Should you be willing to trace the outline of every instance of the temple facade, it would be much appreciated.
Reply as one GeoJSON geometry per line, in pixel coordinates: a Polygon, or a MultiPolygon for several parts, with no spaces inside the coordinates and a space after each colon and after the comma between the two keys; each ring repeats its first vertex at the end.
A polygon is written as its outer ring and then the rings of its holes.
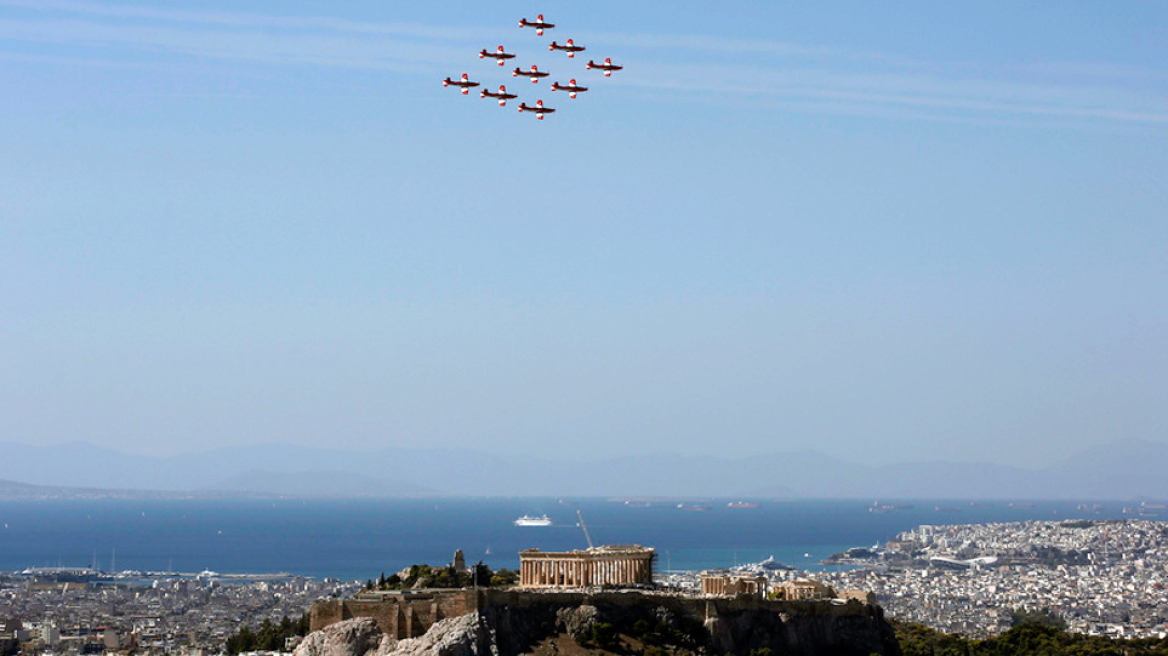
{"type": "Polygon", "coordinates": [[[829,599],[835,597],[834,591],[829,587],[817,581],[806,579],[799,579],[792,581],[786,581],[776,586],[775,592],[778,599],[788,600],[829,599]]]}
{"type": "Polygon", "coordinates": [[[656,550],[638,545],[604,546],[566,552],[542,552],[534,548],[520,552],[520,587],[546,587],[575,588],[599,586],[616,586],[652,583],[653,563],[656,550]]]}
{"type": "Polygon", "coordinates": [[[768,581],[765,576],[735,575],[725,571],[707,571],[700,574],[701,590],[702,594],[735,596],[744,595],[759,597],[766,597],[768,590],[768,581]]]}

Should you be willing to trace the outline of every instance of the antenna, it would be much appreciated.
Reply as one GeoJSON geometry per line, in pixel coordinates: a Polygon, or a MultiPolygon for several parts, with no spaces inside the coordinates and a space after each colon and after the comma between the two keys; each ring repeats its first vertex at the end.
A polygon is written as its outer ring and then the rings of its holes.
{"type": "Polygon", "coordinates": [[[580,525],[583,530],[590,549],[594,549],[595,548],[592,540],[590,536],[581,512],[578,508],[577,513],[580,521],[580,525]]]}

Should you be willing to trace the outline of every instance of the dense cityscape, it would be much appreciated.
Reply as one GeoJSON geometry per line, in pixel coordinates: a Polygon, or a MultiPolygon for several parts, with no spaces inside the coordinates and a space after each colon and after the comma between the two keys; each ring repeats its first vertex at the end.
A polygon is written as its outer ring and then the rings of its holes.
{"type": "Polygon", "coordinates": [[[275,623],[286,617],[299,619],[318,597],[350,594],[361,586],[295,576],[259,577],[223,576],[207,572],[197,575],[124,573],[118,577],[107,577],[91,570],[51,569],[8,573],[0,578],[0,621],[4,621],[4,653],[35,651],[63,654],[115,652],[146,654],[179,654],[202,655],[222,652],[227,638],[244,626],[260,627],[265,620],[275,623]]]}
{"type": "MultiPolygon", "coordinates": [[[[837,590],[856,589],[872,591],[889,617],[923,624],[944,632],[980,636],[995,635],[1011,627],[1014,611],[1045,612],[1066,622],[1069,632],[1128,637],[1162,637],[1168,634],[1168,596],[1163,588],[1168,580],[1168,523],[1138,519],[1118,521],[1039,521],[943,526],[923,525],[880,546],[853,549],[824,563],[838,565],[840,571],[804,572],[767,563],[735,567],[738,572],[766,576],[773,584],[809,576],[837,590]]],[[[668,576],[668,584],[696,590],[698,574],[668,576]]]]}
{"type": "Polygon", "coordinates": [[[853,561],[864,566],[851,571],[824,575],[823,580],[833,586],[865,588],[873,592],[890,617],[923,623],[946,632],[961,632],[975,636],[995,634],[1010,627],[1011,610],[1047,611],[1065,621],[1069,632],[1133,637],[1163,637],[1168,631],[1168,597],[1163,589],[1168,579],[1168,525],[1162,522],[1136,519],[1121,521],[1085,521],[1000,523],[979,525],[925,526],[901,534],[882,549],[853,561]]]}
{"type": "MultiPolygon", "coordinates": [[[[1118,637],[1165,637],[1168,614],[1168,524],[1142,519],[1097,521],[1041,521],[944,526],[922,525],[883,544],[856,548],[829,558],[827,571],[805,572],[771,561],[733,568],[732,573],[766,578],[774,591],[783,582],[811,578],[835,590],[871,591],[889,617],[923,624],[940,631],[976,637],[994,635],[1009,629],[1016,612],[1043,613],[1064,623],[1070,632],[1118,637]]],[[[222,652],[227,637],[241,627],[301,617],[318,598],[356,594],[363,584],[285,575],[265,578],[204,573],[196,575],[121,573],[117,577],[93,571],[46,568],[6,574],[0,577],[0,619],[3,623],[4,652],[84,653],[205,654],[222,652]]],[[[698,594],[700,572],[659,575],[659,583],[689,594],[698,594]]]]}

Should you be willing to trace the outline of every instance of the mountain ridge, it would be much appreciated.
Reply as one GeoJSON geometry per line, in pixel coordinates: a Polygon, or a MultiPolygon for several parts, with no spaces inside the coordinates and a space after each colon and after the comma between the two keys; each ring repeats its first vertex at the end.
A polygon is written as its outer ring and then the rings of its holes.
{"type": "Polygon", "coordinates": [[[7,457],[0,462],[0,478],[32,485],[68,488],[211,495],[219,494],[340,497],[497,496],[640,496],[830,498],[1097,499],[1168,498],[1168,477],[1161,476],[1168,462],[1168,444],[1141,440],[1126,440],[1073,453],[1048,467],[1033,469],[987,463],[923,461],[878,465],[852,463],[812,450],[766,453],[733,458],[671,454],[622,456],[587,461],[538,457],[516,458],[465,450],[384,448],[374,451],[350,451],[274,443],[217,449],[168,457],[141,456],[81,442],[43,447],[13,442],[0,443],[7,457]]]}

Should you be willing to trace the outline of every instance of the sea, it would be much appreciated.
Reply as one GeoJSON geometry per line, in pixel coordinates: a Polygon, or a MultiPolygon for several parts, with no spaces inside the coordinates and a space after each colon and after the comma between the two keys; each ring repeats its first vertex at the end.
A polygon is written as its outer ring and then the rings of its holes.
{"type": "Polygon", "coordinates": [[[701,570],[757,562],[771,557],[804,571],[822,570],[821,559],[849,548],[872,546],[917,526],[1036,520],[1128,518],[1121,502],[1032,502],[925,500],[882,501],[884,512],[871,512],[872,500],[749,500],[754,507],[730,507],[729,500],[691,501],[530,498],[430,498],[381,500],[231,499],[74,500],[0,501],[0,571],[17,571],[32,567],[93,567],[105,571],[246,574],[289,574],[360,582],[419,563],[442,565],[452,562],[454,551],[461,548],[468,563],[482,561],[493,569],[518,567],[520,550],[556,551],[587,548],[589,542],[577,518],[582,515],[595,544],[639,544],[657,549],[657,571],[701,570]],[[522,515],[546,516],[553,522],[550,526],[519,527],[513,521],[522,515]]]}

